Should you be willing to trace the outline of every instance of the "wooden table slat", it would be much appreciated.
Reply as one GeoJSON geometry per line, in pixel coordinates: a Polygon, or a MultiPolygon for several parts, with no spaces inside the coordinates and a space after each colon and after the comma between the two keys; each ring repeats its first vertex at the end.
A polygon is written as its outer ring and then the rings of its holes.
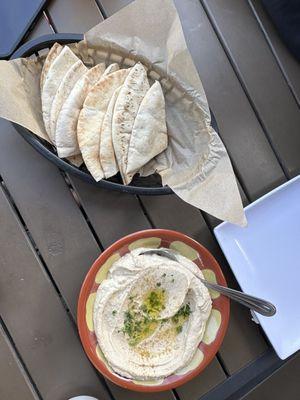
{"type": "Polygon", "coordinates": [[[108,17],[112,15],[124,7],[132,2],[134,0],[100,0],[100,2],[105,12],[108,17]]]}
{"type": "MultiPolygon", "coordinates": [[[[299,108],[274,57],[251,9],[247,1],[229,0],[225,2],[221,0],[202,0],[208,12],[236,70],[247,91],[279,158],[284,166],[289,178],[297,175],[300,171],[300,160],[299,156],[300,138],[299,134],[300,118],[299,108]]],[[[258,159],[250,150],[248,159],[258,159]]]]}
{"type": "Polygon", "coordinates": [[[288,84],[299,106],[300,104],[300,66],[299,62],[288,49],[284,42],[281,39],[276,29],[271,20],[264,9],[262,5],[261,0],[248,0],[249,3],[259,23],[270,46],[288,82],[288,84]]]}
{"type": "Polygon", "coordinates": [[[111,391],[116,400],[176,400],[176,399],[172,391],[145,393],[137,392],[124,389],[108,381],[107,381],[111,391]]]}
{"type": "Polygon", "coordinates": [[[276,371],[269,377],[256,387],[249,393],[247,395],[243,396],[241,400],[277,400],[284,398],[288,400],[298,400],[300,395],[300,353],[298,352],[294,357],[276,371]]]}
{"type": "MultiPolygon", "coordinates": [[[[188,235],[203,244],[213,254],[220,264],[230,286],[236,287],[236,282],[228,265],[217,243],[206,224],[199,210],[185,203],[176,196],[163,196],[149,197],[143,196],[142,200],[146,210],[156,227],[177,230],[188,235]]],[[[227,369],[232,374],[261,355],[267,349],[267,345],[262,335],[257,326],[251,321],[251,317],[249,311],[241,306],[232,302],[231,305],[231,313],[228,331],[220,350],[220,354],[227,369]]]]}
{"type": "Polygon", "coordinates": [[[29,372],[44,400],[66,399],[81,393],[85,393],[103,399],[110,399],[108,393],[99,379],[85,356],[76,331],[67,314],[58,295],[55,290],[33,248],[20,222],[1,187],[0,188],[0,209],[1,221],[0,240],[1,254],[0,259],[1,269],[0,280],[1,292],[0,313],[7,328],[29,372]]]}
{"type": "Polygon", "coordinates": [[[182,400],[198,400],[198,399],[216,386],[216,380],[220,384],[225,381],[226,377],[224,374],[223,370],[220,365],[216,358],[215,358],[207,368],[199,375],[189,382],[182,386],[176,389],[176,391],[179,395],[182,400]],[[199,392],[199,387],[201,387],[201,392],[199,392]]]}
{"type": "Polygon", "coordinates": [[[0,120],[0,173],[6,184],[44,260],[75,319],[76,317],[77,299],[82,282],[88,270],[95,259],[99,255],[100,250],[87,224],[61,174],[57,168],[37,152],[28,144],[24,140],[7,121],[0,120]]]}
{"type": "Polygon", "coordinates": [[[24,42],[26,42],[35,38],[42,36],[42,35],[51,34],[53,33],[53,31],[50,26],[47,20],[43,14],[42,13],[34,27],[27,37],[25,38],[24,42]]]}
{"type": "Polygon", "coordinates": [[[141,208],[137,199],[134,195],[101,189],[82,181],[76,177],[68,176],[88,217],[104,248],[107,247],[117,240],[126,235],[140,230],[152,228],[149,223],[141,208]]]}
{"type": "Polygon", "coordinates": [[[54,28],[59,32],[74,33],[83,33],[87,31],[103,20],[102,15],[95,1],[95,0],[54,0],[50,2],[47,10],[54,24],[54,28]]]}
{"type": "Polygon", "coordinates": [[[4,400],[38,400],[39,398],[32,386],[13,348],[2,327],[0,325],[0,377],[1,375],[0,384],[0,398],[4,400]]]}

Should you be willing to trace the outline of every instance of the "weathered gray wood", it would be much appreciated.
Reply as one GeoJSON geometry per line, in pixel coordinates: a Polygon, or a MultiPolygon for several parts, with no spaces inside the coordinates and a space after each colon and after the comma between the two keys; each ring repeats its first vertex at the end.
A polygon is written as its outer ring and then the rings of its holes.
{"type": "Polygon", "coordinates": [[[136,392],[124,389],[112,383],[108,382],[108,384],[112,393],[116,400],[150,400],[176,400],[172,392],[172,391],[163,392],[157,393],[144,393],[136,392]]]}
{"type": "MultiPolygon", "coordinates": [[[[0,240],[1,254],[0,261],[1,269],[0,280],[1,292],[0,313],[27,367],[30,374],[43,398],[47,400],[55,400],[66,399],[80,393],[85,393],[104,399],[110,399],[84,354],[77,333],[66,312],[59,297],[34,251],[22,226],[1,187],[0,192],[0,211],[1,221],[0,240]]],[[[36,186],[31,190],[39,190],[36,186]]]]}
{"type": "MultiPolygon", "coordinates": [[[[291,177],[300,172],[300,160],[299,156],[300,138],[299,134],[300,118],[299,108],[290,90],[255,18],[247,2],[238,0],[229,0],[225,2],[221,0],[202,0],[219,35],[239,76],[245,87],[273,145],[287,173],[291,177]]],[[[257,160],[256,154],[251,151],[251,160],[257,160]]]]}
{"type": "Polygon", "coordinates": [[[300,382],[299,378],[300,370],[300,352],[285,364],[281,367],[268,378],[255,388],[248,394],[243,396],[241,400],[278,400],[283,398],[289,400],[298,400],[300,392],[300,382]]]}
{"type": "Polygon", "coordinates": [[[42,35],[51,34],[53,33],[53,31],[50,26],[48,22],[43,14],[42,13],[39,19],[33,29],[29,34],[27,38],[26,36],[25,42],[32,39],[42,36],[42,35]]]}
{"type": "Polygon", "coordinates": [[[95,259],[99,255],[100,250],[87,224],[61,174],[57,168],[37,152],[28,144],[23,139],[7,121],[0,120],[0,172],[38,248],[67,304],[74,318],[76,318],[77,299],[82,282],[88,270],[95,259]]]}
{"type": "MultiPolygon", "coordinates": [[[[192,55],[206,92],[209,104],[217,120],[221,137],[225,144],[241,180],[252,200],[277,186],[284,181],[284,175],[247,98],[219,41],[199,1],[195,0],[188,1],[174,1],[180,16],[189,49],[192,55]]],[[[130,1],[126,0],[102,0],[101,3],[109,16],[130,1]]]]}
{"type": "Polygon", "coordinates": [[[54,26],[58,32],[77,33],[83,33],[87,31],[101,21],[103,18],[94,0],[55,0],[51,1],[48,7],[48,11],[54,23],[54,26]]]}
{"type": "Polygon", "coordinates": [[[226,379],[226,377],[219,363],[214,359],[210,365],[203,371],[203,373],[196,377],[192,380],[181,387],[177,388],[176,390],[182,400],[198,400],[203,395],[216,386],[216,380],[219,384],[226,379]],[[199,393],[199,386],[202,388],[201,393],[199,393]]]}
{"type": "MultiPolygon", "coordinates": [[[[148,214],[156,227],[177,230],[192,237],[208,248],[216,258],[220,264],[226,276],[229,285],[235,287],[236,283],[231,271],[216,241],[207,226],[199,210],[185,203],[176,196],[163,196],[149,197],[143,196],[142,200],[148,214]]],[[[220,350],[220,354],[226,367],[231,374],[255,359],[265,351],[267,347],[262,335],[257,327],[251,320],[250,314],[248,310],[232,302],[231,307],[231,315],[227,334],[220,350]]]]}
{"type": "Polygon", "coordinates": [[[277,32],[275,27],[264,9],[262,5],[261,0],[248,0],[249,3],[255,15],[269,45],[272,51],[278,62],[283,74],[284,74],[289,86],[299,105],[300,105],[300,67],[299,63],[294,56],[293,56],[284,43],[277,32]]]}
{"type": "Polygon", "coordinates": [[[101,0],[100,2],[103,7],[104,11],[105,11],[107,16],[110,16],[118,11],[125,6],[132,2],[134,0],[101,0]]]}
{"type": "Polygon", "coordinates": [[[77,178],[70,176],[71,183],[75,189],[81,204],[85,211],[103,246],[106,247],[122,237],[130,233],[141,230],[151,228],[150,224],[144,214],[136,197],[135,196],[113,191],[110,191],[95,187],[82,181],[77,178]]]}
{"type": "Polygon", "coordinates": [[[1,375],[0,384],[0,398],[4,400],[8,399],[11,400],[38,400],[38,396],[32,386],[20,362],[3,329],[0,324],[0,377],[1,375]]]}

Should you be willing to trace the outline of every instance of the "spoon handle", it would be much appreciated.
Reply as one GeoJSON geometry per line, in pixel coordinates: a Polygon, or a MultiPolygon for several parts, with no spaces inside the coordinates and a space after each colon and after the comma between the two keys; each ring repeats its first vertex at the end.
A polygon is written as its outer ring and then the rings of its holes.
{"type": "Polygon", "coordinates": [[[259,298],[249,295],[237,290],[229,288],[216,284],[207,281],[201,278],[201,280],[207,288],[215,290],[224,295],[257,312],[265,316],[273,316],[276,312],[276,307],[271,303],[263,299],[259,298]]]}

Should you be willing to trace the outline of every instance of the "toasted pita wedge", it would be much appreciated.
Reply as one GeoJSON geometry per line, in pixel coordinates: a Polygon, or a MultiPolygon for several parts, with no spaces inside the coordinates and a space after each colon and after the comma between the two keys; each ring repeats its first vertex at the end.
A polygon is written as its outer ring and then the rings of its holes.
{"type": "Polygon", "coordinates": [[[101,129],[100,138],[100,163],[102,167],[105,179],[115,175],[119,170],[115,156],[112,139],[112,120],[115,103],[120,91],[121,86],[117,89],[116,89],[110,101],[106,112],[103,121],[101,129]]]}
{"type": "Polygon", "coordinates": [[[112,123],[112,135],[114,148],[116,157],[123,181],[126,184],[130,183],[130,178],[126,176],[126,172],[128,161],[127,159],[130,139],[135,119],[140,105],[145,95],[149,88],[149,84],[146,71],[141,63],[137,63],[131,70],[124,83],[117,98],[115,105],[112,123]]]}
{"type": "Polygon", "coordinates": [[[44,62],[41,74],[40,83],[40,87],[42,91],[42,89],[44,84],[45,78],[51,65],[54,60],[59,54],[62,51],[63,47],[59,43],[55,43],[51,48],[47,55],[47,56],[44,62]]]}
{"type": "Polygon", "coordinates": [[[114,64],[110,64],[105,70],[103,74],[103,76],[109,75],[109,74],[117,71],[118,69],[119,71],[119,65],[116,63],[112,63],[114,64]]]}
{"type": "Polygon", "coordinates": [[[127,69],[122,69],[105,76],[100,79],[91,89],[87,95],[78,120],[77,131],[77,136],[80,150],[86,165],[88,169],[96,181],[98,181],[104,177],[103,171],[100,162],[99,154],[100,140],[100,133],[103,120],[105,114],[111,98],[115,90],[122,85],[129,72],[127,69]]]}
{"type": "Polygon", "coordinates": [[[88,68],[83,64],[81,60],[79,60],[70,67],[60,84],[53,101],[50,114],[50,129],[51,135],[54,139],[55,144],[55,135],[57,119],[63,104],[68,97],[77,81],[82,75],[88,71],[88,68]]]}
{"type": "Polygon", "coordinates": [[[104,64],[99,64],[86,72],[76,83],[68,97],[62,106],[62,107],[57,120],[55,137],[57,150],[59,157],[67,157],[81,153],[80,152],[77,139],[77,124],[79,115],[88,92],[91,88],[101,77],[105,68],[104,64]]]}
{"type": "Polygon", "coordinates": [[[81,155],[82,154],[76,154],[78,155],[68,157],[67,160],[73,165],[77,167],[80,167],[83,163],[83,159],[81,155]]]}
{"type": "Polygon", "coordinates": [[[80,59],[76,56],[66,45],[55,59],[51,65],[46,76],[41,96],[42,102],[43,119],[44,119],[45,128],[51,140],[52,141],[56,139],[51,135],[50,126],[50,114],[53,100],[60,84],[70,67],[74,64],[80,59]]]}
{"type": "Polygon", "coordinates": [[[147,92],[141,103],[136,117],[134,123],[130,140],[128,151],[126,171],[126,178],[129,182],[136,172],[153,158],[167,148],[168,142],[165,108],[165,102],[164,97],[160,83],[156,81],[147,92]]]}

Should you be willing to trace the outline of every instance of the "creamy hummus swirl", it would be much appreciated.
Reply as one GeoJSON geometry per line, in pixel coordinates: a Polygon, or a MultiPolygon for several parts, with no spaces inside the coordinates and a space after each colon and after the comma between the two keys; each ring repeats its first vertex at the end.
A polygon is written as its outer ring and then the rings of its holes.
{"type": "Polygon", "coordinates": [[[198,267],[191,261],[181,255],[177,255],[178,262],[156,255],[139,255],[146,249],[138,248],[127,254],[114,263],[109,272],[107,278],[101,284],[98,289],[95,302],[93,315],[95,331],[99,345],[112,369],[119,374],[125,377],[137,380],[150,380],[163,378],[175,373],[190,362],[204,334],[206,323],[211,311],[211,299],[208,291],[199,278],[203,276],[198,267]]]}

